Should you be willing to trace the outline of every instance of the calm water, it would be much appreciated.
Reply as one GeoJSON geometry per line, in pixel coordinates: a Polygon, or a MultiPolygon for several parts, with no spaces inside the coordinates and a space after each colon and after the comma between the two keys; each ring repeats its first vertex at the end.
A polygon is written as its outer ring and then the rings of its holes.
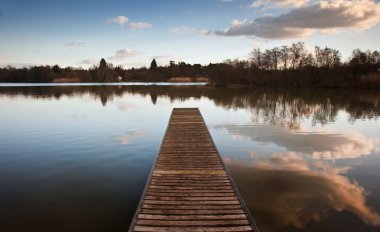
{"type": "Polygon", "coordinates": [[[216,144],[240,190],[260,230],[264,231],[380,231],[380,92],[345,90],[294,90],[288,91],[209,88],[205,86],[20,86],[7,87],[1,86],[0,94],[0,232],[25,231],[126,231],[133,215],[165,130],[173,107],[199,107],[216,144]]]}

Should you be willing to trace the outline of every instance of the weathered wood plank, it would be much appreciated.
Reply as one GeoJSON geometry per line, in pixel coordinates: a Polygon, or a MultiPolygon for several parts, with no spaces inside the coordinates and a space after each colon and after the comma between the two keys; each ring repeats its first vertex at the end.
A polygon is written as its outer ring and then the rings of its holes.
{"type": "Polygon", "coordinates": [[[233,183],[214,144],[198,108],[189,109],[174,109],[171,116],[164,138],[146,187],[133,221],[130,227],[130,231],[238,231],[258,231],[236,188],[233,183]]]}
{"type": "MultiPolygon", "coordinates": [[[[152,178],[152,181],[159,181],[175,183],[191,182],[200,183],[206,183],[210,182],[210,179],[208,179],[202,178],[204,179],[198,178],[199,179],[193,178],[180,178],[182,177],[174,178],[169,178],[163,177],[159,178],[156,177],[152,178]]],[[[224,179],[213,179],[212,182],[215,183],[223,183],[225,182],[230,183],[228,179],[226,178],[222,178],[224,179]]]]}
{"type": "Polygon", "coordinates": [[[187,232],[227,232],[246,231],[252,231],[252,228],[249,226],[243,226],[223,227],[173,227],[160,227],[140,226],[136,226],[134,231],[138,231],[138,232],[142,231],[149,232],[176,232],[180,231],[187,232]]]}
{"type": "Polygon", "coordinates": [[[190,189],[186,191],[183,191],[181,188],[180,190],[174,189],[152,189],[150,188],[146,191],[151,192],[162,192],[177,193],[209,193],[233,193],[235,192],[231,189],[225,190],[221,190],[199,189],[194,189],[192,190],[190,189]]]}
{"type": "Polygon", "coordinates": [[[235,196],[231,197],[219,197],[215,196],[209,197],[185,197],[181,196],[169,197],[151,196],[146,196],[145,199],[150,200],[170,201],[226,201],[237,200],[237,198],[235,196]]]}
{"type": "Polygon", "coordinates": [[[155,220],[239,220],[243,219],[242,220],[246,219],[245,213],[241,214],[236,214],[216,215],[165,215],[145,214],[141,213],[138,215],[138,219],[155,220]]]}
{"type": "Polygon", "coordinates": [[[176,183],[171,182],[159,181],[152,181],[151,183],[152,185],[169,186],[189,186],[193,187],[198,186],[211,186],[209,187],[218,186],[231,186],[231,184],[227,182],[216,182],[206,183],[192,182],[188,181],[187,183],[179,182],[174,182],[176,183]]]}
{"type": "Polygon", "coordinates": [[[192,209],[203,210],[207,210],[222,209],[220,208],[227,209],[239,209],[243,208],[239,205],[223,205],[223,207],[222,207],[219,205],[157,205],[145,204],[145,202],[142,206],[143,209],[174,209],[178,210],[179,209],[192,209]]]}
{"type": "Polygon", "coordinates": [[[147,204],[167,205],[240,205],[240,202],[237,200],[222,201],[216,200],[215,201],[209,200],[201,201],[181,200],[152,200],[146,199],[143,201],[147,204]]]}
{"type": "Polygon", "coordinates": [[[233,192],[229,193],[210,192],[202,193],[187,193],[175,192],[177,193],[169,192],[156,192],[148,191],[146,195],[147,198],[148,196],[155,197],[235,197],[235,195],[233,192]]]}
{"type": "Polygon", "coordinates": [[[240,214],[244,214],[244,211],[241,209],[216,209],[212,210],[202,209],[195,210],[187,209],[174,210],[168,209],[142,209],[140,213],[145,214],[169,215],[227,215],[240,214]]]}
{"type": "MultiPolygon", "coordinates": [[[[153,174],[164,174],[168,175],[173,174],[188,174],[207,175],[212,174],[221,175],[225,174],[225,171],[223,170],[155,170],[154,169],[153,174]]],[[[227,176],[226,174],[225,176],[227,176]]]]}
{"type": "Polygon", "coordinates": [[[223,226],[240,225],[247,225],[249,221],[245,220],[195,220],[191,221],[181,220],[156,220],[140,219],[137,221],[137,225],[142,225],[163,226],[218,226],[225,225],[223,226]]]}
{"type": "Polygon", "coordinates": [[[149,188],[152,189],[164,189],[181,190],[185,190],[183,191],[190,190],[232,190],[232,187],[230,186],[226,186],[210,187],[206,186],[202,187],[183,187],[175,186],[177,187],[169,186],[162,186],[150,185],[149,188]]]}

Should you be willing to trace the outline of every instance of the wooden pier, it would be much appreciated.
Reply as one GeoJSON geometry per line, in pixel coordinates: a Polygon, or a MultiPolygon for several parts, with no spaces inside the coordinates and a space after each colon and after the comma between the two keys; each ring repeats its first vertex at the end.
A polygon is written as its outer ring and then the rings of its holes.
{"type": "Polygon", "coordinates": [[[245,205],[214,144],[198,108],[174,108],[162,144],[132,223],[129,231],[249,231],[258,231],[245,205]]]}

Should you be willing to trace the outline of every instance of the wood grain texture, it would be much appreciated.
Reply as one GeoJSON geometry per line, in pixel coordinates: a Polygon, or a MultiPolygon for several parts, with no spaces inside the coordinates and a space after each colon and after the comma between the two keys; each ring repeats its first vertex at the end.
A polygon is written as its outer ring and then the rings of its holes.
{"type": "Polygon", "coordinates": [[[134,218],[128,231],[258,231],[238,191],[226,169],[214,144],[198,108],[175,108],[172,113],[169,122],[161,147],[134,218]]]}

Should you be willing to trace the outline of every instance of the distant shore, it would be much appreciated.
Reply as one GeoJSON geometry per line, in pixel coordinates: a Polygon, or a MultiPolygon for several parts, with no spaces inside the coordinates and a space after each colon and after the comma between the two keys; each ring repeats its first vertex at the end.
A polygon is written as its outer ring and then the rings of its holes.
{"type": "Polygon", "coordinates": [[[204,82],[212,86],[226,86],[230,87],[243,86],[252,88],[263,87],[290,88],[347,88],[380,89],[380,52],[376,51],[354,49],[348,61],[342,62],[340,53],[337,49],[315,47],[314,52],[307,50],[301,41],[290,46],[277,47],[263,51],[258,48],[253,50],[249,59],[245,60],[227,60],[221,63],[211,63],[207,65],[195,64],[189,64],[182,61],[176,62],[171,60],[167,66],[158,66],[154,58],[149,68],[145,67],[125,69],[121,66],[115,66],[102,58],[98,65],[88,69],[68,67],[63,68],[57,65],[51,66],[33,66],[19,69],[9,66],[0,69],[0,82],[9,83],[115,83],[119,82],[164,83],[191,83],[204,82]]]}

